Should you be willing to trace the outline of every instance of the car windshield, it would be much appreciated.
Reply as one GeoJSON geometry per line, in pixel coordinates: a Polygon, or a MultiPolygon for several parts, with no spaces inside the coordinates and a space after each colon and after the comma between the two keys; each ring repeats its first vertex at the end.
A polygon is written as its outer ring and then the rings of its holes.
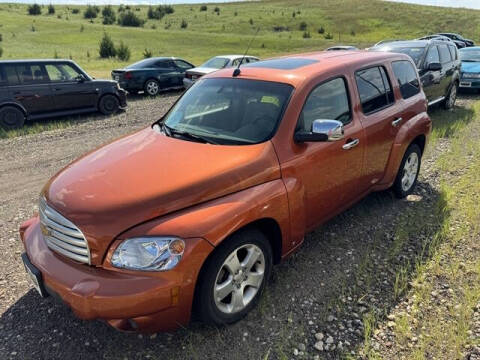
{"type": "Polygon", "coordinates": [[[425,47],[421,46],[413,47],[397,46],[386,45],[379,47],[377,49],[373,49],[371,50],[377,51],[392,52],[405,54],[411,57],[417,66],[418,67],[425,51],[425,47]]]}
{"type": "Polygon", "coordinates": [[[214,57],[203,64],[201,67],[210,68],[221,69],[225,67],[229,63],[229,59],[228,58],[218,57],[214,57]]]}
{"type": "Polygon", "coordinates": [[[480,49],[470,50],[460,50],[459,52],[461,61],[468,62],[480,62],[480,49]]]}
{"type": "Polygon", "coordinates": [[[155,62],[158,60],[156,60],[151,58],[149,59],[145,59],[137,62],[128,66],[127,68],[130,69],[139,69],[153,67],[155,62]]]}
{"type": "Polygon", "coordinates": [[[293,89],[290,85],[282,83],[230,78],[212,78],[198,81],[192,88],[188,90],[164,118],[162,123],[166,134],[172,136],[176,135],[187,140],[198,139],[217,144],[226,145],[238,144],[239,145],[260,143],[268,140],[273,136],[293,89]]]}

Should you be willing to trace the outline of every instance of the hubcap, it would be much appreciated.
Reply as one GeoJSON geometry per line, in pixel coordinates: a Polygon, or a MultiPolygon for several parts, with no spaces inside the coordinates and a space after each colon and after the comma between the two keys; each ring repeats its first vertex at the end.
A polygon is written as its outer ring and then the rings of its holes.
{"type": "Polygon", "coordinates": [[[408,192],[412,186],[416,179],[419,168],[419,159],[417,153],[414,152],[409,155],[404,165],[402,181],[401,182],[403,191],[408,192]]]}
{"type": "Polygon", "coordinates": [[[245,308],[253,299],[258,292],[263,282],[265,271],[265,258],[263,252],[258,246],[251,244],[246,244],[233,251],[225,260],[217,275],[213,291],[214,299],[216,306],[221,312],[230,314],[239,312],[245,308]]]}
{"type": "Polygon", "coordinates": [[[147,91],[150,95],[154,95],[157,94],[159,88],[157,83],[152,81],[147,84],[147,91]]]}

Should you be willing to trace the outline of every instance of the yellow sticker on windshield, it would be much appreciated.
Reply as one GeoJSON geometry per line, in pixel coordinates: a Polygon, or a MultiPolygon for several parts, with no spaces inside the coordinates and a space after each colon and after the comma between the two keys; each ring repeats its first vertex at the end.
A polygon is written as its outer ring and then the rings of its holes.
{"type": "Polygon", "coordinates": [[[269,96],[263,96],[261,100],[262,103],[270,103],[276,105],[278,107],[280,106],[280,102],[278,98],[277,97],[269,96]]]}

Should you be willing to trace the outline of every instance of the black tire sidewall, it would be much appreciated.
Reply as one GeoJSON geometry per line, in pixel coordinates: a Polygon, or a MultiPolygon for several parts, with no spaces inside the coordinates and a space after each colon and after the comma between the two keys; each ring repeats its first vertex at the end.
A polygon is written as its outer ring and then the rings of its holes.
{"type": "Polygon", "coordinates": [[[451,86],[447,94],[447,97],[444,102],[444,107],[446,110],[450,110],[454,108],[455,107],[456,99],[458,96],[458,92],[459,86],[457,82],[454,82],[451,86]],[[450,99],[451,93],[455,87],[456,91],[456,95],[455,100],[452,106],[450,106],[450,99]]]}
{"type": "Polygon", "coordinates": [[[148,79],[145,84],[144,91],[147,95],[151,96],[155,96],[159,94],[160,90],[160,85],[158,81],[153,79],[148,79]],[[148,84],[150,83],[153,82],[157,84],[157,89],[158,89],[156,93],[154,94],[150,94],[147,90],[148,84]]]}
{"type": "Polygon", "coordinates": [[[118,111],[120,106],[118,98],[115,95],[111,94],[106,94],[100,99],[99,108],[100,112],[105,115],[111,115],[117,112],[118,111]],[[105,102],[109,100],[111,100],[115,101],[116,105],[114,109],[110,110],[105,108],[105,102]]]}
{"type": "Polygon", "coordinates": [[[222,244],[213,251],[215,251],[207,261],[198,280],[199,282],[197,297],[195,300],[195,310],[197,314],[204,323],[215,325],[223,325],[233,323],[241,319],[256,306],[261,296],[271,274],[273,263],[272,249],[266,236],[259,230],[253,228],[243,230],[224,240],[222,244]],[[235,314],[225,314],[218,309],[215,303],[213,295],[213,289],[217,275],[226,258],[237,248],[246,244],[253,244],[259,247],[262,251],[265,258],[265,275],[261,286],[254,298],[243,310],[235,314]]]}
{"type": "Polygon", "coordinates": [[[395,195],[399,198],[404,198],[412,193],[415,189],[419,174],[420,173],[422,153],[420,147],[416,144],[410,144],[405,153],[401,163],[394,183],[393,188],[395,195]],[[418,170],[414,181],[408,191],[403,190],[401,182],[403,175],[403,171],[405,163],[412,152],[416,152],[418,157],[419,164],[418,165],[418,170]]]}
{"type": "Polygon", "coordinates": [[[11,106],[7,106],[0,108],[0,127],[1,127],[6,130],[11,130],[15,129],[20,128],[24,125],[25,121],[25,114],[19,109],[15,107],[11,106]],[[13,112],[16,114],[17,120],[15,124],[10,124],[4,121],[4,116],[9,112],[13,112]]]}

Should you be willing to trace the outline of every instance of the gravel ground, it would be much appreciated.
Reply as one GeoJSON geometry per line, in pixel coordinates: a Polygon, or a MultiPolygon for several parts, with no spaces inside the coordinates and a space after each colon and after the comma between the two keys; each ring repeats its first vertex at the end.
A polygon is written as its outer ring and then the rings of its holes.
{"type": "MultiPolygon", "coordinates": [[[[285,262],[275,268],[273,276],[258,307],[242,321],[229,327],[211,328],[193,321],[190,327],[173,333],[145,335],[119,333],[98,321],[83,321],[76,319],[68,308],[49,299],[41,299],[32,288],[24,271],[20,258],[22,247],[17,235],[20,222],[29,218],[35,209],[39,192],[43,185],[55,172],[86,151],[119,136],[147,125],[159,118],[176,98],[178,94],[173,93],[151,100],[138,99],[132,102],[127,112],[110,118],[97,116],[74,127],[0,141],[0,214],[0,251],[3,255],[0,262],[0,359],[7,359],[157,359],[200,359],[337,358],[344,353],[354,353],[356,346],[362,343],[364,332],[363,315],[372,311],[387,312],[397,305],[392,295],[395,280],[391,265],[398,261],[413,258],[419,250],[415,243],[405,244],[392,260],[391,249],[394,238],[394,228],[403,214],[408,212],[418,217],[431,211],[438,196],[435,172],[430,169],[435,154],[448,148],[448,141],[438,141],[435,149],[431,149],[422,166],[422,173],[415,195],[404,201],[397,201],[390,192],[373,193],[349,210],[308,235],[302,248],[285,262]]],[[[427,236],[432,229],[426,229],[418,236],[427,236]]],[[[470,100],[460,101],[460,106],[467,106],[470,100]]]]}

